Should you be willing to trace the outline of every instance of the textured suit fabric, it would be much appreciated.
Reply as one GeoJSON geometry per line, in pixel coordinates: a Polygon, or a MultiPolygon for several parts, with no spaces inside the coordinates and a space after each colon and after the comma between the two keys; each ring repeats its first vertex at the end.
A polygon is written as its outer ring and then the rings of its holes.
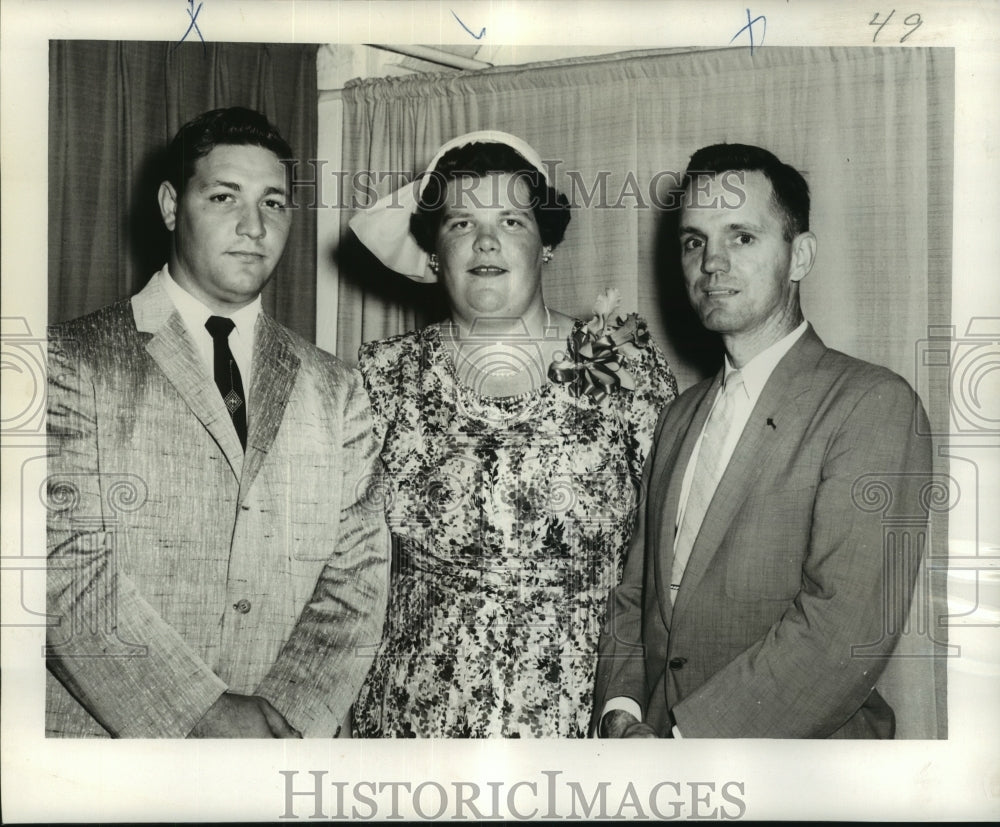
{"type": "Polygon", "coordinates": [[[389,541],[377,493],[380,469],[366,394],[357,373],[261,313],[255,329],[248,444],[245,456],[218,389],[156,277],[139,295],[50,330],[48,534],[48,639],[47,734],[64,736],[183,737],[223,691],[262,695],[304,736],[334,736],[364,678],[384,619],[389,541]]]}
{"type": "Polygon", "coordinates": [[[931,450],[924,410],[909,385],[892,372],[826,348],[811,327],[777,365],[760,396],[707,511],[671,611],[669,584],[676,516],[682,477],[722,375],[690,388],[663,412],[646,469],[647,504],[639,520],[621,585],[612,593],[602,638],[596,710],[616,695],[635,699],[647,722],[664,737],[671,729],[671,713],[684,737],[893,737],[894,715],[875,687],[906,617],[917,568],[911,554],[885,546],[882,512],[860,494],[866,482],[882,480],[895,501],[916,505],[931,476],[931,450]]]}

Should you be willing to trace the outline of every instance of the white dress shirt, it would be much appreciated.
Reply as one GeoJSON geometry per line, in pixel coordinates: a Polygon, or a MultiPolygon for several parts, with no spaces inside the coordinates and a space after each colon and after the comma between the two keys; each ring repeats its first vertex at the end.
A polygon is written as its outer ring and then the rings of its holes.
{"type": "MultiPolygon", "coordinates": [[[[211,335],[205,327],[205,323],[211,315],[220,315],[209,308],[178,284],[169,273],[166,263],[154,277],[161,279],[167,294],[178,311],[202,359],[209,377],[214,379],[214,344],[211,335]]],[[[263,305],[259,294],[254,301],[229,316],[236,326],[228,338],[230,349],[239,369],[243,385],[248,421],[251,413],[250,398],[255,323],[263,305]]]]}
{"type": "MultiPolygon", "coordinates": [[[[806,331],[808,323],[804,320],[796,329],[751,359],[741,370],[744,388],[738,392],[731,429],[721,450],[722,467],[728,466],[729,461],[763,389],[776,366],[806,331]]],[[[701,448],[704,429],[699,436],[685,470],[678,507],[676,526],[680,525],[691,487],[691,481],[701,448]]],[[[602,717],[612,710],[621,710],[629,712],[635,717],[641,720],[641,708],[633,698],[618,696],[607,701],[602,712],[602,717]]],[[[731,363],[727,355],[725,359],[725,379],[736,369],[731,363]]],[[[683,737],[675,725],[672,730],[674,737],[683,737]]],[[[720,394],[713,401],[714,408],[720,394]]],[[[675,531],[675,543],[679,532],[675,531]]]]}

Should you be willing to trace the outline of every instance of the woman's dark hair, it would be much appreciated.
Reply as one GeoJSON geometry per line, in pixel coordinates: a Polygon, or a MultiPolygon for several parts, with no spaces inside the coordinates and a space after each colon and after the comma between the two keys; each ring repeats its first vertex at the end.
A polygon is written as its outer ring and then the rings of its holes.
{"type": "Polygon", "coordinates": [[[292,159],[293,154],[289,145],[263,114],[245,107],[231,107],[205,112],[182,126],[169,146],[166,158],[166,176],[179,196],[193,176],[197,160],[207,155],[218,145],[247,145],[258,146],[274,153],[280,159],[292,159]]]}
{"type": "Polygon", "coordinates": [[[433,171],[426,173],[427,181],[410,223],[410,229],[421,248],[430,254],[435,251],[437,233],[446,207],[448,182],[463,177],[479,178],[492,174],[509,174],[527,184],[530,202],[522,206],[531,208],[538,226],[542,244],[554,247],[561,242],[570,219],[570,206],[567,198],[548,185],[543,174],[514,149],[506,144],[487,142],[475,142],[448,151],[440,160],[433,171]]]}

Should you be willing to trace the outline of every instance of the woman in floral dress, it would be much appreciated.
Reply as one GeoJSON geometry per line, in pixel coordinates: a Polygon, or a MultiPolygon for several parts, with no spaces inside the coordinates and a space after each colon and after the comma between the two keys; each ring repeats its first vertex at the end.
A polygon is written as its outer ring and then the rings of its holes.
{"type": "Polygon", "coordinates": [[[536,151],[515,136],[489,131],[467,135],[445,144],[420,180],[351,220],[356,235],[387,265],[417,280],[442,280],[451,310],[449,321],[361,347],[359,363],[370,397],[387,473],[386,514],[395,541],[390,602],[384,636],[354,711],[355,734],[367,737],[586,737],[590,723],[598,640],[608,592],[619,580],[637,507],[641,471],[660,409],[676,394],[676,382],[638,317],[617,318],[615,290],[602,294],[589,323],[580,322],[545,306],[540,276],[570,221],[567,201],[552,189],[536,151]]]}

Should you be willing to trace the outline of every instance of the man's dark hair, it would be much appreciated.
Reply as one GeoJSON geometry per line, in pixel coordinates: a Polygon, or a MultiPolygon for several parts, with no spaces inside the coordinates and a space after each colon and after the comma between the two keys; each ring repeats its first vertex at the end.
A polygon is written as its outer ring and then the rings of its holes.
{"type": "Polygon", "coordinates": [[[712,175],[733,171],[757,171],[765,175],[772,185],[774,206],[784,215],[784,239],[790,241],[799,234],[809,230],[810,195],[807,182],[796,169],[780,161],[777,157],[767,150],[751,145],[721,143],[699,149],[691,157],[682,185],[685,191],[695,176],[712,175]]]}
{"type": "Polygon", "coordinates": [[[447,182],[463,177],[479,178],[491,174],[510,174],[524,181],[529,191],[529,203],[538,226],[542,243],[554,247],[561,242],[570,219],[570,206],[567,198],[548,185],[543,174],[514,149],[506,144],[487,142],[474,142],[448,151],[428,175],[427,182],[411,221],[411,231],[421,248],[428,253],[435,252],[436,239],[447,202],[447,182]]]}
{"type": "Polygon", "coordinates": [[[281,159],[293,159],[292,149],[265,116],[257,111],[242,107],[231,107],[212,110],[198,116],[181,127],[168,148],[166,159],[166,176],[179,196],[193,176],[196,162],[207,155],[218,145],[245,145],[258,146],[271,151],[281,159]]]}

